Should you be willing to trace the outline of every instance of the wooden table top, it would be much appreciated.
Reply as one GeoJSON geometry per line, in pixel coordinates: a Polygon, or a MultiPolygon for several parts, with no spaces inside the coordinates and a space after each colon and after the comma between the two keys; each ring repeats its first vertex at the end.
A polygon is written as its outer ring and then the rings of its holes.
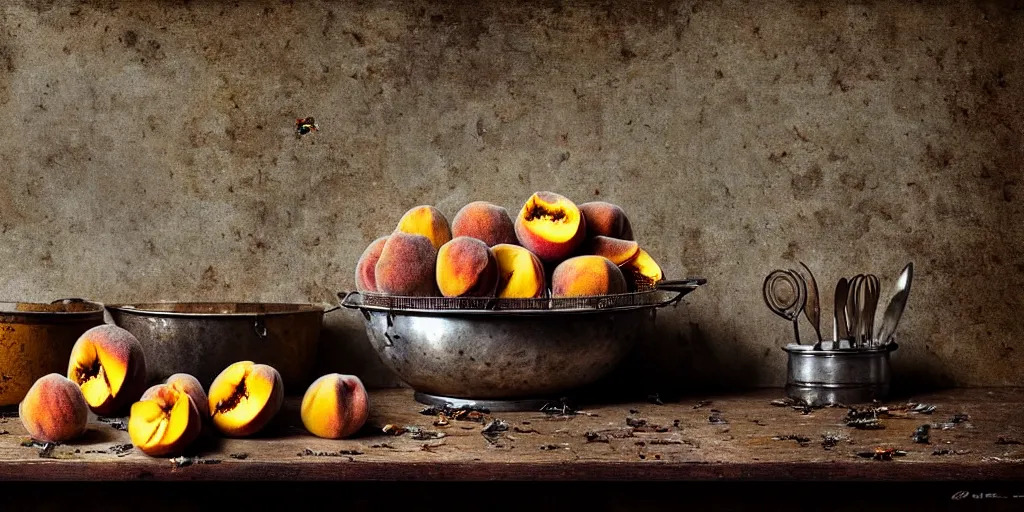
{"type": "Polygon", "coordinates": [[[848,425],[848,408],[803,409],[778,403],[782,390],[761,390],[718,396],[699,396],[662,404],[650,402],[596,406],[562,415],[542,412],[482,414],[480,418],[448,418],[447,425],[435,425],[439,416],[421,414],[425,406],[414,401],[410,389],[379,390],[371,392],[372,416],[362,432],[347,441],[313,438],[300,427],[297,399],[288,399],[273,428],[259,438],[242,439],[205,438],[186,458],[151,458],[132,448],[122,422],[109,418],[93,418],[88,434],[76,443],[42,446],[31,443],[16,415],[0,417],[0,480],[298,480],[321,481],[368,480],[446,481],[520,480],[691,481],[800,480],[882,482],[889,481],[1024,481],[1024,388],[976,388],[949,390],[915,397],[912,403],[935,406],[931,413],[911,411],[907,401],[887,402],[859,427],[848,425]],[[922,425],[930,425],[927,444],[911,438],[922,425]],[[384,433],[385,424],[402,427],[404,434],[384,433]]]}

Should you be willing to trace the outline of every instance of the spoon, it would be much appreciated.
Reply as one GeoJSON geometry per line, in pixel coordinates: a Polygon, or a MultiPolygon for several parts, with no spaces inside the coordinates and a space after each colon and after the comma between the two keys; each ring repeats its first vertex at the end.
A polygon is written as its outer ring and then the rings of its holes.
{"type": "Polygon", "coordinates": [[[882,323],[877,341],[881,345],[888,345],[895,331],[905,307],[907,301],[911,286],[913,274],[913,263],[911,262],[905,266],[898,279],[894,288],[895,292],[888,304],[884,314],[882,323]]]}
{"type": "Polygon", "coordinates": [[[798,324],[800,314],[804,308],[806,300],[806,286],[803,280],[794,270],[774,270],[766,278],[763,284],[763,299],[770,310],[777,315],[793,323],[796,343],[800,345],[800,340],[798,324]],[[778,283],[782,283],[787,290],[779,289],[778,283]]]}
{"type": "Polygon", "coordinates": [[[851,348],[855,348],[858,344],[860,300],[859,298],[862,287],[863,275],[859,274],[850,279],[846,306],[847,328],[851,348]]]}
{"type": "Polygon", "coordinates": [[[872,273],[865,276],[865,303],[863,307],[862,332],[866,344],[869,346],[874,346],[874,328],[876,312],[879,298],[879,291],[880,286],[878,277],[872,273]]]}
{"type": "Polygon", "coordinates": [[[814,350],[821,350],[822,338],[820,328],[820,304],[817,284],[812,272],[803,262],[799,262],[807,273],[806,284],[806,303],[804,309],[804,313],[814,329],[817,336],[817,342],[814,346],[814,350]]]}
{"type": "Polygon", "coordinates": [[[833,340],[835,349],[839,347],[839,341],[847,338],[848,334],[847,324],[846,307],[849,285],[847,278],[843,277],[837,283],[834,294],[833,318],[834,322],[833,329],[833,340]]]}

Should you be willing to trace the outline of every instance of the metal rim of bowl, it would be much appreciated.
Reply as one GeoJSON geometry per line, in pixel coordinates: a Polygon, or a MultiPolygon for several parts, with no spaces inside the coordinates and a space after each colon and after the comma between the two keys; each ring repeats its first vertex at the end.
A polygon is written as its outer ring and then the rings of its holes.
{"type": "Polygon", "coordinates": [[[125,313],[149,316],[199,318],[243,318],[261,316],[276,316],[313,313],[325,313],[337,307],[324,304],[275,302],[189,301],[160,301],[154,302],[115,304],[105,305],[108,310],[125,313]],[[258,306],[271,309],[266,311],[226,312],[202,311],[168,311],[159,308],[178,306],[211,306],[214,305],[228,305],[232,306],[247,305],[258,306]]]}
{"type": "Polygon", "coordinates": [[[80,299],[59,299],[49,303],[28,301],[12,301],[6,300],[0,301],[0,319],[19,317],[24,318],[38,318],[49,317],[71,319],[80,317],[87,318],[98,315],[102,316],[105,307],[102,303],[80,299]],[[26,304],[36,306],[50,306],[60,304],[70,304],[75,303],[84,304],[90,306],[90,310],[80,311],[20,311],[16,309],[19,304],[26,304]]]}

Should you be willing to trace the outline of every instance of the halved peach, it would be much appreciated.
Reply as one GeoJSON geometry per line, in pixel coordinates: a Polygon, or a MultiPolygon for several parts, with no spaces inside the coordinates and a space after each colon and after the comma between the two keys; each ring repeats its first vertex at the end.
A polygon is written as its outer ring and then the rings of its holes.
{"type": "Polygon", "coordinates": [[[156,457],[179,454],[197,439],[202,429],[202,419],[198,407],[189,394],[168,384],[160,384],[147,391],[146,397],[134,403],[131,408],[127,428],[132,444],[148,455],[156,457]]]}
{"type": "Polygon", "coordinates": [[[32,438],[45,442],[65,442],[79,437],[86,431],[89,410],[81,390],[77,384],[57,373],[50,373],[35,381],[19,404],[18,413],[24,428],[32,438]]]}
{"type": "Polygon", "coordinates": [[[607,258],[594,255],[582,255],[566,259],[555,268],[552,275],[552,297],[572,297],[602,295],[625,293],[627,289],[626,280],[619,268],[607,258]]]}
{"type": "Polygon", "coordinates": [[[493,297],[498,283],[498,266],[494,255],[485,242],[475,238],[464,236],[454,238],[442,246],[438,252],[436,264],[436,279],[438,288],[443,296],[450,297],[493,297]]]}
{"type": "Polygon", "coordinates": [[[198,379],[189,374],[183,373],[177,373],[168,377],[163,383],[152,386],[143,393],[140,400],[146,400],[152,397],[158,391],[161,386],[169,386],[173,389],[186,393],[193,401],[199,413],[202,418],[209,418],[210,415],[207,395],[198,379]]]}
{"type": "Polygon", "coordinates": [[[439,249],[441,245],[451,240],[452,236],[450,225],[446,217],[436,208],[430,205],[421,205],[409,209],[400,219],[396,231],[405,233],[422,235],[429,238],[435,249],[439,249]]]}
{"type": "Polygon", "coordinates": [[[620,266],[621,269],[631,290],[637,290],[648,289],[653,286],[664,278],[663,271],[655,260],[644,250],[640,249],[635,257],[620,266]]]}
{"type": "Polygon", "coordinates": [[[592,201],[578,205],[586,221],[587,237],[606,236],[619,239],[630,240],[634,239],[631,223],[622,208],[614,204],[603,201],[592,201]]]}
{"type": "Polygon", "coordinates": [[[378,291],[382,293],[406,296],[436,296],[441,295],[437,288],[435,270],[437,251],[428,238],[422,235],[396,232],[389,236],[382,248],[380,256],[375,266],[374,276],[378,291]]]}
{"type": "Polygon", "coordinates": [[[636,241],[620,239],[599,235],[592,238],[588,239],[585,245],[585,253],[606,257],[616,265],[622,265],[635,257],[640,250],[639,245],[636,241]]]}
{"type": "Polygon", "coordinates": [[[527,200],[516,219],[514,224],[515,232],[520,244],[535,254],[545,263],[557,262],[573,254],[580,246],[586,236],[586,221],[577,205],[564,196],[552,192],[543,191],[535,193],[527,200]]]}
{"type": "Polygon", "coordinates": [[[376,283],[375,272],[376,265],[380,257],[383,247],[389,236],[384,236],[376,239],[369,244],[364,250],[357,262],[355,273],[355,284],[358,291],[378,292],[378,288],[376,283]]]}
{"type": "Polygon", "coordinates": [[[545,270],[541,261],[537,256],[522,246],[510,244],[498,244],[491,248],[497,262],[499,278],[496,295],[500,298],[539,298],[544,296],[547,286],[545,270]]]}
{"type": "Polygon", "coordinates": [[[461,236],[467,236],[481,240],[490,247],[501,243],[512,244],[517,242],[513,222],[506,208],[484,201],[475,201],[467,204],[456,213],[451,224],[453,238],[461,236]]]}
{"type": "Polygon", "coordinates": [[[283,402],[283,383],[279,372],[271,366],[250,361],[239,361],[229,366],[216,377],[210,387],[208,395],[208,404],[214,424],[221,433],[233,437],[244,437],[257,433],[267,425],[279,411],[283,402]]]}
{"type": "Polygon", "coordinates": [[[111,415],[119,412],[140,397],[145,388],[146,365],[142,345],[131,332],[112,324],[104,324],[90,329],[83,333],[72,348],[67,374],[67,378],[80,386],[86,402],[92,411],[98,415],[111,415]]]}
{"type": "Polygon", "coordinates": [[[369,403],[368,394],[360,379],[356,376],[333,373],[319,378],[310,385],[303,397],[300,408],[301,419],[306,429],[311,433],[321,438],[338,439],[348,437],[357,432],[365,423],[369,415],[369,403]]]}

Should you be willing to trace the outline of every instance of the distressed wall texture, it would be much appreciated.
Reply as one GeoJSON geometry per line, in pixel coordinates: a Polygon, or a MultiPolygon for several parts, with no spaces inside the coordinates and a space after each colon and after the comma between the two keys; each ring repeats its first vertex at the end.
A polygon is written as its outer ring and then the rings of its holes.
{"type": "MultiPolygon", "coordinates": [[[[791,326],[768,310],[760,298],[761,281],[772,268],[806,262],[829,298],[836,279],[865,271],[881,274],[884,302],[902,265],[913,260],[917,274],[894,361],[895,386],[1023,385],[1024,191],[1024,12],[1008,2],[664,2],[412,1],[292,2],[65,2],[24,0],[0,8],[0,298],[45,301],[73,295],[108,302],[167,300],[243,300],[336,302],[335,293],[352,289],[355,260],[369,241],[390,231],[406,208],[431,203],[450,215],[470,200],[490,200],[516,211],[534,190],[556,190],[580,202],[601,198],[624,206],[639,238],[672,277],[703,276],[710,284],[658,315],[661,335],[644,343],[609,382],[654,390],[782,385],[791,326]],[[315,116],[322,130],[299,138],[295,118],[315,116]]],[[[356,311],[329,312],[324,368],[361,375],[371,386],[397,384],[369,348],[356,311]]]]}

